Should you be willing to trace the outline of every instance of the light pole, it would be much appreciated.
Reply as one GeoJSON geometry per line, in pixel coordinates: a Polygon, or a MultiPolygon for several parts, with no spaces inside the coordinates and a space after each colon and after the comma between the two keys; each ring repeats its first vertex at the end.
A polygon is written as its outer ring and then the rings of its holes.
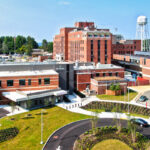
{"type": "Polygon", "coordinates": [[[43,141],[43,110],[41,108],[41,140],[40,144],[41,144],[45,143],[43,141]]]}
{"type": "Polygon", "coordinates": [[[128,89],[128,115],[129,113],[129,87],[128,89]]]}

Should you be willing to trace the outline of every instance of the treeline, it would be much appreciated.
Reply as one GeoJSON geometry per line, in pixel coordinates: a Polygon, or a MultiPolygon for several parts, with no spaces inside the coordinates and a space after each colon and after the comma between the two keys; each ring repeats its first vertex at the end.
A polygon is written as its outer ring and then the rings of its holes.
{"type": "Polygon", "coordinates": [[[19,35],[16,37],[8,36],[4,36],[0,37],[0,53],[7,54],[11,54],[9,53],[13,54],[15,53],[22,54],[31,55],[32,51],[32,49],[40,48],[45,50],[44,51],[52,52],[53,50],[53,42],[48,42],[44,39],[42,42],[42,46],[39,47],[38,43],[37,43],[33,37],[27,36],[29,37],[26,37],[19,35]]]}

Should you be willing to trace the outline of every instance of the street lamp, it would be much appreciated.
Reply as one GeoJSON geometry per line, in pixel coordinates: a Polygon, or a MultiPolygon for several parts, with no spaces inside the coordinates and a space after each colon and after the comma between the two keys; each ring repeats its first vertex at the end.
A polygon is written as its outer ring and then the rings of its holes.
{"type": "Polygon", "coordinates": [[[128,115],[129,113],[129,87],[128,89],[128,115]]]}
{"type": "Polygon", "coordinates": [[[41,109],[41,140],[40,144],[44,144],[43,139],[43,124],[44,126],[43,121],[43,109],[41,109]]]}

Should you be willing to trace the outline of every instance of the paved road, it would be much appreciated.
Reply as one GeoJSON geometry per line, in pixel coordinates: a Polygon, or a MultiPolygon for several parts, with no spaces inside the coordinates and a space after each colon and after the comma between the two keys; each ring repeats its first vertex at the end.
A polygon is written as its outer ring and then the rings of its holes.
{"type": "Polygon", "coordinates": [[[2,108],[0,108],[0,118],[5,117],[3,116],[7,116],[5,115],[9,113],[9,112],[2,108]]]}
{"type": "MultiPolygon", "coordinates": [[[[90,129],[91,129],[91,124],[90,120],[81,120],[83,121],[76,122],[68,125],[63,128],[62,128],[56,132],[56,133],[52,135],[48,141],[48,142],[45,146],[43,150],[56,150],[59,145],[61,146],[61,150],[73,150],[73,145],[78,136],[80,135],[86,131],[90,129]]],[[[98,123],[98,126],[104,126],[115,125],[114,120],[112,119],[108,119],[108,118],[106,119],[100,119],[98,123]]],[[[150,137],[150,127],[146,128],[142,128],[141,133],[142,133],[147,136],[150,137]]],[[[122,126],[125,127],[127,126],[127,121],[125,120],[121,120],[122,126]]]]}

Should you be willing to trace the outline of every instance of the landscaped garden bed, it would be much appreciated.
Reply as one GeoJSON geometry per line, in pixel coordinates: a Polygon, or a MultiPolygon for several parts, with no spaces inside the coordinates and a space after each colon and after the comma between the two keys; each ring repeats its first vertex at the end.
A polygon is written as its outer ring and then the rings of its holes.
{"type": "Polygon", "coordinates": [[[98,112],[99,110],[103,110],[107,112],[107,111],[110,112],[120,112],[125,113],[123,112],[128,112],[128,106],[129,108],[129,112],[135,114],[143,115],[149,117],[150,115],[150,109],[149,109],[142,107],[130,104],[129,105],[127,104],[122,103],[106,102],[92,102],[88,104],[82,107],[82,108],[87,110],[91,110],[95,111],[94,110],[98,112]]]}
{"type": "Polygon", "coordinates": [[[76,141],[74,145],[74,150],[91,150],[94,146],[95,145],[100,142],[105,140],[112,139],[116,139],[128,145],[131,149],[136,150],[145,150],[148,144],[149,141],[150,140],[138,132],[135,132],[135,139],[133,139],[132,132],[130,129],[124,128],[123,128],[119,131],[117,127],[113,126],[115,127],[109,126],[111,127],[106,127],[96,128],[95,132],[94,133],[92,129],[86,132],[79,137],[76,141]]]}

